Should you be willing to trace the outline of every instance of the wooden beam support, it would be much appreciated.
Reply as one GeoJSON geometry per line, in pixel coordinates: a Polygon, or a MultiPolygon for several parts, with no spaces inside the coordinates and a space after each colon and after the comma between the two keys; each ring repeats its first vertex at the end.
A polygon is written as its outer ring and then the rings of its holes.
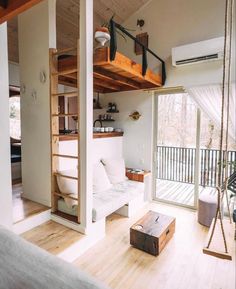
{"type": "Polygon", "coordinates": [[[97,76],[98,74],[105,79],[112,80],[114,80],[119,83],[128,86],[132,89],[142,89],[141,84],[127,77],[122,76],[113,72],[107,70],[103,68],[98,66],[94,66],[94,72],[97,76]]]}
{"type": "Polygon", "coordinates": [[[3,22],[11,20],[13,18],[19,14],[23,12],[37,4],[41,2],[42,0],[0,0],[0,6],[6,9],[0,9],[0,24],[4,23],[3,22]],[[3,7],[5,3],[6,7],[3,7]]]}
{"type": "Polygon", "coordinates": [[[0,7],[4,8],[5,10],[7,8],[8,4],[8,0],[0,0],[0,7]]]}

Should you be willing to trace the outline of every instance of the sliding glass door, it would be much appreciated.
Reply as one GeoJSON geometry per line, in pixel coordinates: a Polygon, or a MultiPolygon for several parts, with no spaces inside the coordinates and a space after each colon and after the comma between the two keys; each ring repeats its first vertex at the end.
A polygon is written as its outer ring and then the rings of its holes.
{"type": "Polygon", "coordinates": [[[188,207],[195,207],[197,198],[197,187],[195,183],[198,177],[197,173],[199,160],[198,149],[196,149],[196,139],[198,127],[199,126],[197,109],[188,94],[184,93],[174,93],[159,95],[155,95],[155,121],[154,125],[155,129],[154,162],[154,199],[160,200],[166,202],[188,207]]]}

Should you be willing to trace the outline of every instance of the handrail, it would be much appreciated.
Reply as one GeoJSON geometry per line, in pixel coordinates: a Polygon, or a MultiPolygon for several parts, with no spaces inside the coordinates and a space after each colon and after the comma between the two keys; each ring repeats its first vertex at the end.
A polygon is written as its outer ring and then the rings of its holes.
{"type": "Polygon", "coordinates": [[[164,85],[166,80],[166,73],[165,62],[156,54],[142,43],[135,37],[131,34],[121,25],[117,23],[112,19],[110,21],[110,37],[111,35],[110,44],[110,59],[112,62],[115,58],[117,50],[117,46],[116,29],[118,29],[130,38],[136,43],[142,47],[142,75],[145,76],[147,71],[148,66],[147,55],[147,51],[151,54],[156,58],[162,63],[162,85],[164,85]]]}

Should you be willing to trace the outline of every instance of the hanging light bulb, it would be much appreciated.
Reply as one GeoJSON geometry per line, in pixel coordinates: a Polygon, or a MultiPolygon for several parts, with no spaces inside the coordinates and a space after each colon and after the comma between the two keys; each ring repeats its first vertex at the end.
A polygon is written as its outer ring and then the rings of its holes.
{"type": "Polygon", "coordinates": [[[101,44],[103,46],[104,46],[106,42],[110,41],[111,36],[110,38],[109,30],[105,27],[100,27],[102,28],[98,28],[95,33],[95,40],[101,44]]]}

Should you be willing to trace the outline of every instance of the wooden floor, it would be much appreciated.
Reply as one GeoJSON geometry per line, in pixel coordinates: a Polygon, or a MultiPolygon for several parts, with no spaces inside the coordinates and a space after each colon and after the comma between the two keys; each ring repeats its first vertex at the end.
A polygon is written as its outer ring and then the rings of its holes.
{"type": "MultiPolygon", "coordinates": [[[[235,289],[235,254],[232,261],[226,261],[202,254],[202,250],[208,230],[204,227],[197,223],[195,212],[189,210],[163,205],[151,204],[134,217],[129,219],[114,214],[107,220],[107,234],[105,238],[74,262],[76,266],[98,278],[113,289],[235,289]],[[171,215],[176,217],[176,234],[163,251],[159,257],[155,257],[134,248],[129,245],[129,230],[130,226],[149,209],[171,215]]],[[[232,238],[231,243],[235,244],[232,238]]]]}
{"type": "MultiPolygon", "coordinates": [[[[233,261],[228,261],[202,254],[202,249],[205,243],[205,239],[207,235],[208,229],[197,223],[195,211],[155,203],[151,203],[139,211],[136,215],[131,218],[126,218],[113,213],[107,220],[106,233],[106,237],[90,249],[74,262],[75,266],[88,273],[94,276],[113,289],[235,289],[235,242],[231,238],[231,243],[234,247],[234,252],[233,261]],[[149,209],[176,217],[176,232],[174,236],[162,252],[160,256],[155,257],[130,246],[129,241],[129,227],[146,213],[149,209]]],[[[34,229],[27,233],[23,234],[24,238],[56,255],[82,236],[79,233],[51,221],[34,229]]]]}
{"type": "MultiPolygon", "coordinates": [[[[192,184],[183,183],[165,180],[157,179],[156,186],[156,197],[159,199],[180,204],[187,206],[193,206],[194,204],[194,185],[192,184]]],[[[208,187],[204,187],[206,188],[200,186],[199,190],[199,194],[206,193],[212,195],[216,194],[216,192],[215,188],[208,187]]]]}
{"type": "Polygon", "coordinates": [[[26,239],[30,242],[44,249],[52,254],[57,255],[81,239],[84,235],[77,232],[64,226],[52,221],[48,221],[48,222],[33,229],[23,234],[22,233],[22,237],[26,239]]]}
{"type": "Polygon", "coordinates": [[[47,210],[50,208],[32,201],[26,199],[22,197],[22,193],[23,193],[22,189],[22,185],[23,184],[19,183],[17,184],[13,184],[12,188],[13,206],[13,223],[17,223],[29,217],[47,210]]]}

